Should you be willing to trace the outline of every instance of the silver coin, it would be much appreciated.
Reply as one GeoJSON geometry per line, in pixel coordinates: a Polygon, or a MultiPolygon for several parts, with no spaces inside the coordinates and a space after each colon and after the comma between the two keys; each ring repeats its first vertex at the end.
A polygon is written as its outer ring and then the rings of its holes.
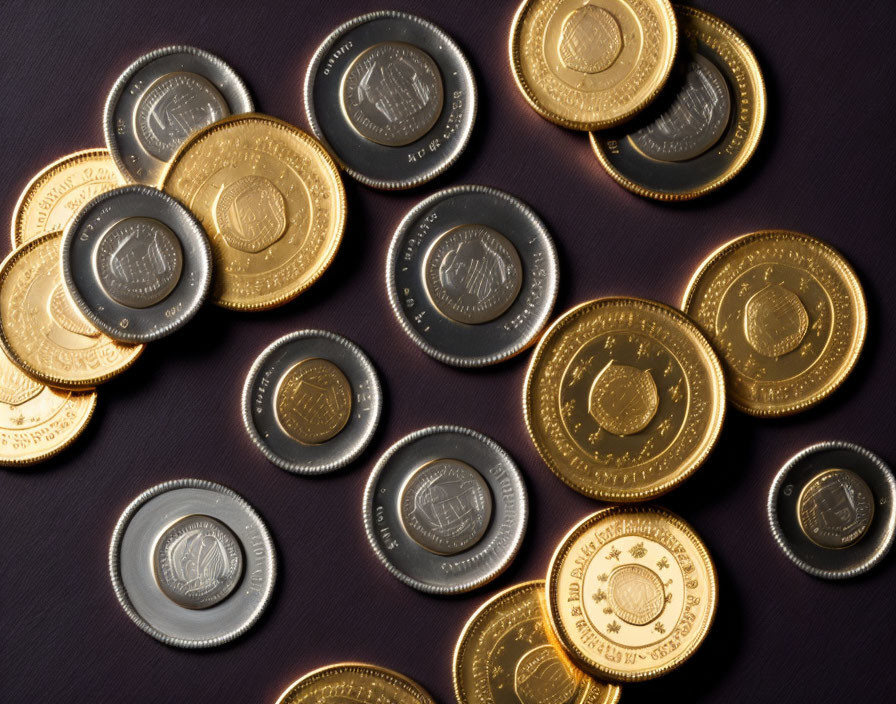
{"type": "Polygon", "coordinates": [[[144,186],[127,186],[104,193],[87,203],[66,228],[61,245],[62,272],[65,288],[81,312],[100,330],[116,340],[143,343],[158,339],[178,329],[195,315],[208,293],[211,281],[212,261],[208,237],[197,219],[180,203],[157,189],[144,186]]]}
{"type": "Polygon", "coordinates": [[[896,480],[889,468],[880,457],[857,445],[845,442],[824,442],[806,448],[788,461],[774,479],[768,498],[768,515],[773,536],[786,555],[803,570],[817,577],[832,579],[848,578],[867,571],[881,560],[889,550],[896,535],[896,480]]]}
{"type": "Polygon", "coordinates": [[[434,426],[412,433],[395,444],[380,458],[369,477],[364,494],[363,515],[366,534],[375,553],[388,570],[402,582],[424,592],[444,594],[470,591],[494,578],[508,566],[519,550],[528,517],[527,493],[520,472],[508,454],[491,439],[470,429],[454,426],[434,426]],[[456,476],[465,478],[466,485],[446,486],[427,497],[425,493],[426,479],[438,478],[439,466],[461,469],[456,476]],[[414,527],[413,509],[415,488],[425,489],[420,499],[427,522],[414,527]],[[425,467],[436,468],[436,474],[419,473],[425,467]],[[440,506],[427,505],[433,500],[445,504],[440,506]],[[485,483],[487,494],[482,490],[481,481],[485,483]]]}
{"type": "Polygon", "coordinates": [[[364,450],[375,432],[382,408],[382,392],[376,371],[369,358],[356,344],[334,333],[318,330],[301,330],[279,338],[262,352],[251,367],[244,386],[242,398],[242,414],[244,425],[251,439],[268,460],[285,470],[301,474],[319,474],[335,470],[350,463],[364,450]]]}
{"type": "Polygon", "coordinates": [[[558,263],[552,239],[542,221],[525,203],[505,192],[482,186],[469,185],[450,188],[437,192],[413,208],[401,222],[392,239],[386,263],[387,293],[401,327],[424,352],[447,364],[465,367],[483,366],[507,359],[531,344],[548,319],[556,297],[558,284],[558,263]]]}
{"type": "Polygon", "coordinates": [[[110,575],[116,596],[127,614],[144,632],[169,645],[187,648],[211,647],[230,641],[248,630],[258,619],[270,601],[276,577],[276,560],[273,542],[263,521],[249,504],[232,490],[212,482],[195,479],[181,479],[157,485],[140,494],[124,511],[113,532],[109,556],[110,575]],[[168,589],[163,588],[157,576],[158,571],[171,570],[171,577],[161,577],[168,589]],[[217,603],[203,603],[202,591],[217,598],[217,603]],[[158,551],[169,549],[169,562],[163,562],[158,551]],[[230,540],[239,546],[239,562],[235,549],[230,540]]]}
{"type": "Polygon", "coordinates": [[[446,170],[458,159],[469,140],[475,118],[477,99],[474,77],[468,61],[456,43],[438,27],[418,17],[401,12],[383,11],[360,16],[336,28],[317,49],[306,73],[304,89],[305,109],[312,131],[345,170],[362,183],[380,189],[408,188],[424,183],[446,170]]]}
{"type": "Polygon", "coordinates": [[[189,137],[200,129],[229,115],[252,112],[253,104],[246,86],[230,66],[213,54],[188,46],[171,46],[152,51],[128,66],[115,83],[107,99],[104,114],[104,129],[106,144],[114,161],[127,181],[154,185],[158,182],[166,163],[189,137]]]}

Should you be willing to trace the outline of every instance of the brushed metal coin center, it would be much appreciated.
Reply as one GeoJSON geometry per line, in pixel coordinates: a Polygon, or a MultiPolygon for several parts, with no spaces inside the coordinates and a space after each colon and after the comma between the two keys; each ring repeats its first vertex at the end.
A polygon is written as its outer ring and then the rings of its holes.
{"type": "Polygon", "coordinates": [[[812,478],[803,488],[797,501],[797,511],[800,528],[812,542],[822,547],[831,549],[844,548],[856,543],[865,535],[871,525],[874,513],[874,499],[870,487],[857,473],[848,470],[835,468],[823,471],[812,478]]]}
{"type": "Polygon", "coordinates": [[[324,443],[339,434],[351,418],[352,408],[352,387],[341,368],[328,360],[317,357],[300,361],[283,374],[276,391],[275,408],[278,422],[288,435],[302,444],[308,445],[324,443]]]}

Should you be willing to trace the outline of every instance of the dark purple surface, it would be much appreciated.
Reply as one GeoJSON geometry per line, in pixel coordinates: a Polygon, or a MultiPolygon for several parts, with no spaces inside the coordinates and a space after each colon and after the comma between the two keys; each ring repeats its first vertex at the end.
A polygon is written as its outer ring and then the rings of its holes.
{"type": "MultiPolygon", "coordinates": [[[[468,615],[488,596],[518,581],[542,577],[556,543],[574,522],[600,507],[557,481],[538,457],[524,429],[519,396],[529,354],[488,370],[459,372],[419,353],[395,322],[383,289],[383,265],[390,236],[405,210],[440,186],[479,182],[504,189],[527,200],[550,226],[561,255],[562,284],[556,311],[601,295],[630,294],[677,303],[693,269],[708,252],[737,234],[768,227],[802,229],[840,248],[858,271],[870,302],[870,334],[859,365],[844,387],[816,409],[788,419],[759,421],[730,411],[717,449],[696,476],[661,501],[693,523],[709,545],[721,577],[720,608],[710,638],[690,663],[662,680],[624,687],[623,701],[791,702],[891,701],[896,683],[896,554],[864,577],[838,584],[816,580],[797,570],[774,545],[765,520],[766,494],[773,475],[788,457],[809,443],[836,438],[857,442],[896,463],[893,360],[896,356],[893,236],[894,97],[896,8],[890,1],[829,5],[807,0],[717,0],[698,3],[741,30],[759,57],[767,82],[770,114],[759,151],[745,172],[718,194],[681,207],[657,204],[627,193],[601,171],[584,135],[556,128],[528,108],[509,75],[506,39],[516,3],[473,1],[434,3],[402,1],[390,5],[426,16],[447,30],[470,55],[482,102],[472,142],[460,162],[435,183],[399,195],[375,192],[347,180],[349,223],[342,249],[323,279],[293,304],[272,312],[242,315],[207,306],[185,330],[150,346],[132,370],[102,388],[97,415],[75,448],[34,470],[0,472],[0,615],[0,701],[272,702],[289,683],[311,669],[336,661],[361,659],[397,669],[420,681],[443,704],[452,703],[451,662],[455,641],[468,615]],[[273,604],[253,630],[229,646],[205,652],[173,650],[146,636],[127,618],[114,597],[107,574],[107,546],[116,518],[134,496],[159,481],[188,476],[220,481],[243,494],[265,518],[279,546],[280,577],[273,604]],[[363,486],[375,458],[402,435],[435,422],[464,424],[489,434],[511,452],[524,472],[531,495],[531,521],[521,554],[501,579],[471,594],[455,598],[430,598],[400,584],[378,564],[364,537],[359,511],[363,486]],[[348,470],[323,478],[297,478],[266,463],[241,428],[238,403],[243,379],[257,352],[282,333],[315,326],[347,335],[370,353],[384,380],[387,408],[371,448],[348,470]]],[[[2,218],[7,217],[30,176],[59,155],[102,144],[100,117],[106,92],[124,67],[145,51],[174,42],[198,45],[227,59],[249,84],[259,109],[306,127],[300,96],[305,67],[317,44],[339,23],[380,6],[359,2],[186,2],[74,3],[0,2],[0,163],[3,167],[2,218]]]]}

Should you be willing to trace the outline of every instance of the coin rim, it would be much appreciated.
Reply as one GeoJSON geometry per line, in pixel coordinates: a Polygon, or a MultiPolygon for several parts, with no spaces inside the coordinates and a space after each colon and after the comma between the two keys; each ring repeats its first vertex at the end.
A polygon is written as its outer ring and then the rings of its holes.
{"type": "Polygon", "coordinates": [[[294,689],[313,677],[328,671],[352,670],[366,670],[374,673],[379,676],[384,675],[398,680],[407,684],[418,691],[424,700],[428,700],[428,704],[437,704],[432,696],[418,683],[402,673],[377,665],[353,661],[335,663],[317,668],[304,674],[288,686],[277,699],[275,704],[283,704],[294,689]]]}

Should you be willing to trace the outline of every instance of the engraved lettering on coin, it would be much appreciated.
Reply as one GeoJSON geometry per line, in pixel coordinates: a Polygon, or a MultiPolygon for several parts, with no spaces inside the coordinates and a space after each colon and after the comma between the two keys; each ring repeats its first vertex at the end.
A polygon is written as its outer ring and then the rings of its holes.
{"type": "Polygon", "coordinates": [[[492,510],[492,497],[487,483],[478,471],[466,463],[453,459],[443,459],[430,462],[417,469],[408,479],[402,491],[399,503],[401,519],[405,529],[413,540],[431,552],[441,555],[453,555],[473,547],[484,535],[490,522],[492,510]]]}
{"type": "Polygon", "coordinates": [[[623,48],[623,37],[619,24],[612,14],[604,9],[587,3],[570,14],[564,21],[559,40],[558,53],[567,68],[583,73],[593,74],[604,71],[613,65],[623,48]]]}
{"type": "Polygon", "coordinates": [[[142,217],[131,217],[117,222],[102,235],[95,249],[94,264],[100,284],[109,297],[124,306],[141,309],[160,303],[176,288],[181,276],[183,261],[183,252],[179,239],[168,227],[158,220],[142,217]]]}
{"type": "Polygon", "coordinates": [[[500,233],[489,227],[481,225],[462,225],[446,232],[435,240],[427,253],[424,263],[424,276],[427,293],[435,307],[448,318],[465,324],[481,324],[497,319],[514,303],[521,289],[523,277],[521,260],[515,246],[500,233]]]}
{"type": "Polygon", "coordinates": [[[214,207],[215,224],[225,241],[231,247],[247,253],[257,253],[281,239],[285,233],[287,225],[286,202],[283,195],[272,182],[262,176],[245,176],[221,189],[214,207]]]}
{"type": "Polygon", "coordinates": [[[49,315],[54,322],[66,331],[83,336],[96,338],[102,333],[93,327],[80,313],[69,300],[61,281],[53,290],[47,301],[49,315]]]}
{"type": "Polygon", "coordinates": [[[46,387],[41,383],[30,378],[21,372],[11,363],[2,363],[0,367],[0,402],[11,407],[21,405],[34,398],[46,387]]]}
{"type": "Polygon", "coordinates": [[[655,572],[645,566],[637,564],[625,564],[614,568],[610,574],[607,584],[607,600],[613,614],[627,623],[638,626],[643,626],[653,621],[661,615],[667,602],[663,582],[655,572]]]}
{"type": "Polygon", "coordinates": [[[757,292],[747,301],[744,312],[744,327],[746,339],[757,352],[768,357],[778,357],[797,349],[808,331],[809,323],[808,313],[797,295],[781,285],[773,284],[757,292]]]}
{"type": "Polygon", "coordinates": [[[196,131],[230,114],[227,102],[211,82],[198,74],[187,72],[176,72],[161,76],[145,91],[138,104],[135,116],[138,136],[142,145],[148,152],[161,161],[168,161],[184,141],[196,131]]]}
{"type": "Polygon", "coordinates": [[[610,361],[595,378],[590,391],[589,400],[589,411],[601,427],[613,434],[622,436],[635,434],[645,429],[653,418],[659,405],[659,397],[657,387],[649,370],[642,370],[610,361]]]}
{"type": "Polygon", "coordinates": [[[808,538],[820,546],[827,548],[842,548],[854,544],[865,535],[872,521],[874,509],[873,495],[870,488],[862,478],[853,472],[841,469],[829,469],[815,476],[803,489],[798,499],[797,507],[799,524],[808,538]]]}
{"type": "Polygon", "coordinates": [[[340,368],[328,360],[316,358],[299,361],[283,375],[276,393],[275,407],[278,421],[284,431],[300,443],[308,445],[323,443],[335,437],[346,425],[351,417],[352,405],[352,391],[350,383],[340,368]]]}
{"type": "Polygon", "coordinates": [[[190,515],[179,520],[163,532],[156,544],[153,561],[156,579],[161,590],[173,601],[184,608],[195,609],[204,609],[219,603],[230,595],[239,583],[243,568],[243,557],[242,548],[237,538],[227,526],[211,517],[202,515],[190,515]]]}
{"type": "Polygon", "coordinates": [[[342,86],[342,107],[351,125],[365,138],[377,143],[395,147],[409,144],[426,135],[437,121],[442,111],[444,99],[442,78],[437,65],[429,55],[415,46],[399,42],[384,42],[371,47],[359,55],[345,75],[342,86]]]}
{"type": "Polygon", "coordinates": [[[528,651],[518,660],[514,675],[514,691],[521,704],[568,704],[573,701],[578,689],[578,679],[570,663],[560,656],[556,647],[551,644],[544,644],[528,651]]]}

